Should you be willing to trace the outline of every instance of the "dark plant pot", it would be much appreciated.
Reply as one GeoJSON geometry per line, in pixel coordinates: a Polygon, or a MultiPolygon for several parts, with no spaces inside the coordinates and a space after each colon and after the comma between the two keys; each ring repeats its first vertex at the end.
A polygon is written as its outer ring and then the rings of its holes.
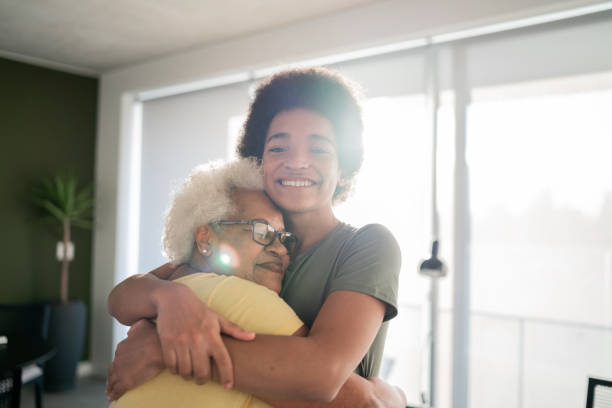
{"type": "Polygon", "coordinates": [[[76,369],[82,355],[85,334],[86,318],[86,305],[80,301],[71,301],[66,304],[51,304],[51,310],[48,340],[56,349],[56,355],[45,364],[44,370],[45,376],[44,380],[45,390],[51,392],[58,392],[73,389],[76,385],[76,369]]]}

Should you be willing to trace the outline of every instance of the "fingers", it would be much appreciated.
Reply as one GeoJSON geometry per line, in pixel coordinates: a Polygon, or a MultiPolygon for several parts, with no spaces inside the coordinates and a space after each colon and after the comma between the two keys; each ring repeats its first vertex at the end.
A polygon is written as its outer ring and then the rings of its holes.
{"type": "Polygon", "coordinates": [[[111,393],[110,380],[112,369],[111,371],[112,366],[112,362],[107,371],[107,377],[105,387],[105,394],[108,401],[112,401],[111,397],[111,393]]]}
{"type": "Polygon", "coordinates": [[[200,385],[205,384],[210,380],[210,360],[206,354],[202,352],[198,352],[198,355],[194,351],[193,358],[194,356],[193,374],[196,384],[200,385]]]}
{"type": "Polygon", "coordinates": [[[185,339],[181,341],[174,340],[162,343],[162,353],[165,367],[173,374],[181,375],[184,379],[189,380],[193,377],[192,349],[195,348],[185,339]]]}
{"type": "Polygon", "coordinates": [[[155,329],[150,323],[134,325],[132,334],[118,344],[113,361],[109,367],[105,392],[108,400],[116,400],[129,390],[153,377],[163,369],[162,362],[167,362],[176,369],[177,359],[174,354],[163,355],[155,329]]]}
{"type": "Polygon", "coordinates": [[[167,353],[168,357],[164,354],[166,366],[171,370],[175,370],[175,373],[181,375],[184,379],[189,380],[195,377],[197,384],[203,384],[211,379],[211,359],[214,359],[219,375],[218,379],[221,385],[229,389],[233,386],[233,369],[230,356],[225,346],[218,330],[211,330],[207,336],[200,334],[193,338],[193,342],[190,347],[175,348],[167,353]]]}
{"type": "Polygon", "coordinates": [[[221,332],[241,340],[249,341],[255,337],[255,333],[244,330],[213,311],[208,310],[206,314],[200,319],[185,319],[178,324],[176,319],[163,322],[158,318],[157,330],[161,344],[163,363],[170,373],[180,375],[186,379],[194,378],[198,384],[202,384],[211,379],[212,370],[211,359],[214,359],[215,378],[223,386],[230,389],[233,385],[233,369],[230,356],[221,337],[221,332]]]}
{"type": "Polygon", "coordinates": [[[107,390],[106,395],[108,400],[110,401],[114,401],[118,399],[128,390],[121,382],[117,381],[110,384],[109,390],[107,390]]]}
{"type": "Polygon", "coordinates": [[[229,389],[233,387],[233,368],[230,356],[228,351],[220,337],[219,337],[215,343],[211,345],[211,349],[210,353],[215,362],[217,369],[219,373],[219,382],[224,388],[229,389]]]}
{"type": "Polygon", "coordinates": [[[174,349],[169,347],[163,346],[162,349],[164,363],[166,367],[172,374],[177,374],[178,372],[177,361],[176,355],[174,349]]]}
{"type": "Polygon", "coordinates": [[[247,331],[241,328],[237,325],[233,323],[221,316],[219,316],[219,323],[221,330],[221,332],[237,339],[247,341],[255,339],[255,332],[247,331]]]}
{"type": "Polygon", "coordinates": [[[139,330],[144,330],[147,328],[152,326],[152,323],[146,319],[141,319],[136,322],[132,325],[130,327],[127,333],[129,335],[128,336],[139,330]]]}
{"type": "Polygon", "coordinates": [[[203,341],[199,341],[195,348],[192,349],[191,352],[193,371],[195,382],[200,385],[204,384],[211,379],[211,375],[210,359],[208,353],[205,351],[203,341]]]}
{"type": "Polygon", "coordinates": [[[114,364],[113,362],[109,367],[108,372],[105,391],[106,397],[108,401],[112,401],[116,400],[122,396],[129,388],[129,383],[122,383],[121,378],[117,375],[114,364]]]}
{"type": "Polygon", "coordinates": [[[192,362],[190,349],[187,347],[182,347],[175,350],[175,354],[177,358],[177,373],[182,376],[185,380],[189,380],[193,377],[192,366],[192,362]]]}
{"type": "Polygon", "coordinates": [[[109,386],[106,391],[106,396],[108,401],[114,401],[120,398],[123,393],[120,392],[117,383],[110,383],[109,386]]]}

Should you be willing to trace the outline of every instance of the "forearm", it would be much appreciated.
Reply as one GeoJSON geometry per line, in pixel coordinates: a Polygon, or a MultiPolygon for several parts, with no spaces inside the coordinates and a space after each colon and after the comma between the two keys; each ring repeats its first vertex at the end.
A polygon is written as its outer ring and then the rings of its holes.
{"type": "Polygon", "coordinates": [[[128,390],[132,389],[157,375],[164,368],[161,347],[156,330],[153,324],[145,320],[141,320],[133,325],[128,333],[128,337],[119,343],[115,352],[115,357],[108,370],[106,393],[108,400],[116,400],[128,390]]]}
{"type": "Polygon", "coordinates": [[[259,336],[252,342],[246,343],[224,339],[234,365],[235,386],[239,389],[252,394],[276,398],[314,400],[329,402],[335,398],[338,392],[364,356],[373,341],[383,319],[384,307],[379,301],[367,295],[354,292],[337,291],[330,294],[319,313],[307,338],[300,338],[281,336],[259,336]]]}
{"type": "Polygon", "coordinates": [[[337,374],[335,365],[326,363],[326,355],[319,350],[315,342],[310,338],[304,338],[284,336],[271,336],[259,335],[252,342],[246,343],[224,337],[224,342],[234,363],[234,372],[235,388],[253,394],[277,398],[331,401],[346,378],[336,379],[337,374]],[[334,383],[339,383],[336,389],[334,383]]]}
{"type": "Polygon", "coordinates": [[[123,324],[130,325],[141,319],[155,318],[158,314],[159,302],[159,297],[161,293],[170,288],[180,292],[184,291],[180,284],[163,279],[167,277],[169,271],[174,270],[164,266],[150,273],[144,274],[138,274],[130,277],[118,284],[111,292],[108,297],[108,310],[110,314],[123,324]],[[156,272],[165,267],[161,273],[156,274],[156,272]]]}
{"type": "Polygon", "coordinates": [[[260,398],[276,408],[341,408],[345,407],[360,408],[403,408],[407,405],[402,391],[398,388],[378,379],[366,379],[354,373],[348,379],[342,387],[335,398],[331,402],[326,402],[295,400],[285,400],[265,398],[260,398]]]}

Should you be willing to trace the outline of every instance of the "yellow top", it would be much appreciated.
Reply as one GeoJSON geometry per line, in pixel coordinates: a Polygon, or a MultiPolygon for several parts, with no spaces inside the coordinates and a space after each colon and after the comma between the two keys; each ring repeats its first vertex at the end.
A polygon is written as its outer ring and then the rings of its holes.
{"type": "MultiPolygon", "coordinates": [[[[190,287],[201,300],[210,308],[246,330],[253,331],[259,334],[290,335],[299,329],[303,324],[292,309],[274,292],[265,287],[243,279],[210,273],[198,273],[185,276],[176,280],[190,287]]],[[[164,370],[157,376],[125,394],[110,406],[114,408],[177,408],[230,407],[243,408],[266,407],[270,406],[248,394],[235,390],[226,390],[213,381],[201,386],[192,381],[187,381],[177,375],[173,375],[164,370]]]]}

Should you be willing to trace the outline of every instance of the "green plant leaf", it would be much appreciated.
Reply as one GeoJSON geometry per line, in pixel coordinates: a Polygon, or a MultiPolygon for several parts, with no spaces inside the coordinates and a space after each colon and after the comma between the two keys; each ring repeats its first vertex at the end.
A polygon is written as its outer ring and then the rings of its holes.
{"type": "Polygon", "coordinates": [[[65,192],[66,214],[70,216],[72,215],[74,208],[75,198],[76,180],[73,176],[67,179],[65,186],[65,192]]]}
{"type": "Polygon", "coordinates": [[[66,209],[65,193],[65,184],[64,180],[60,176],[56,176],[55,179],[55,190],[51,193],[55,195],[57,202],[58,205],[63,208],[66,209]]]}
{"type": "Polygon", "coordinates": [[[93,187],[91,184],[79,189],[77,179],[72,176],[62,176],[58,175],[51,179],[47,178],[41,180],[40,184],[31,188],[30,200],[34,206],[40,210],[43,216],[50,216],[62,223],[65,219],[73,223],[76,219],[80,227],[87,228],[91,228],[91,218],[88,212],[94,207],[93,187]]]}
{"type": "Polygon", "coordinates": [[[76,201],[79,202],[86,200],[90,200],[93,202],[94,197],[93,194],[93,187],[91,184],[84,187],[77,193],[76,197],[76,201]]]}
{"type": "Polygon", "coordinates": [[[59,208],[51,202],[49,201],[43,201],[43,206],[47,211],[61,222],[66,218],[67,218],[67,215],[59,208]]]}
{"type": "Polygon", "coordinates": [[[80,201],[76,201],[75,204],[72,214],[75,217],[79,217],[85,212],[93,208],[94,201],[93,198],[89,198],[91,199],[84,199],[80,201]]]}

